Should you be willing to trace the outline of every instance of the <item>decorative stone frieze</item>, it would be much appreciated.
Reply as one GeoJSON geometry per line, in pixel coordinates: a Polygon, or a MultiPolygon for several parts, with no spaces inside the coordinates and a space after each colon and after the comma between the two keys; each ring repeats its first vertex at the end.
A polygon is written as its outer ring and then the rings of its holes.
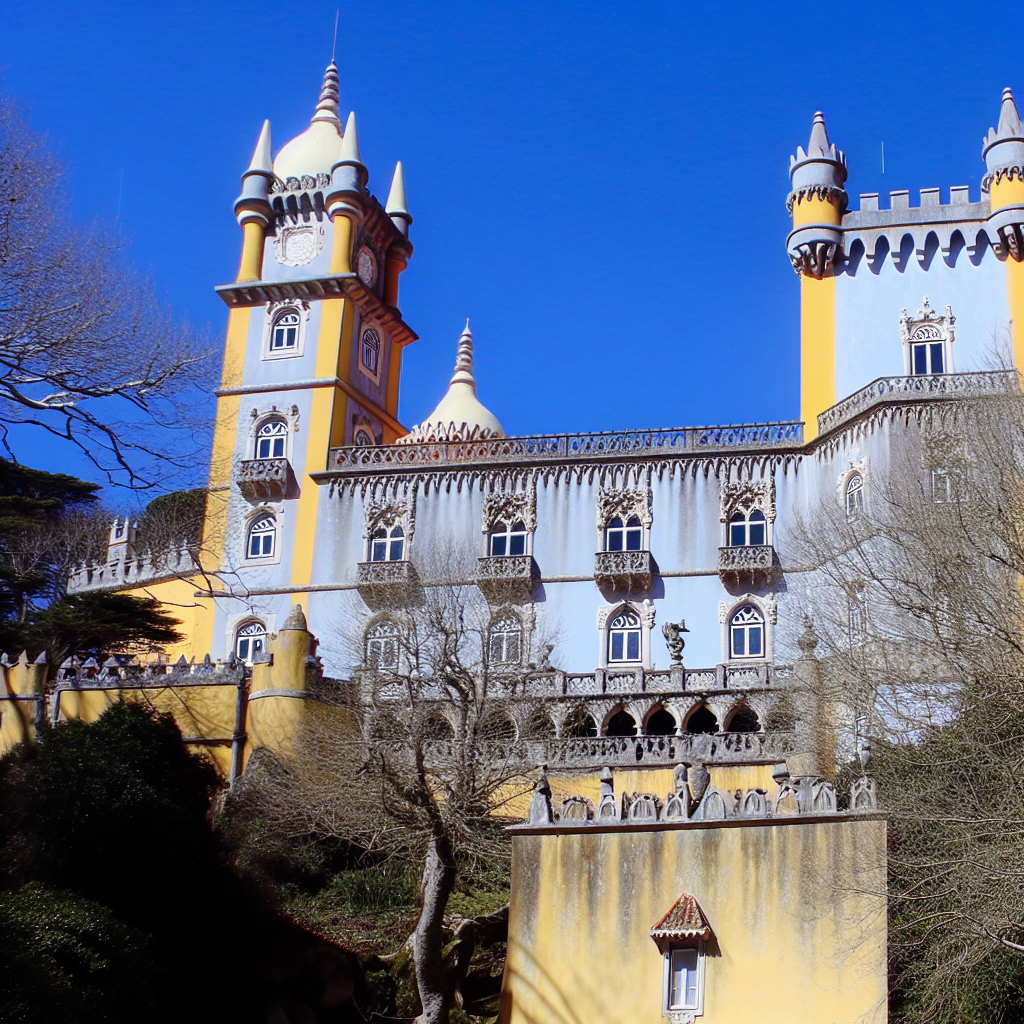
{"type": "Polygon", "coordinates": [[[595,553],[595,580],[598,586],[606,586],[615,591],[645,591],[650,589],[654,579],[654,562],[650,551],[615,551],[595,553]]]}
{"type": "Polygon", "coordinates": [[[528,533],[535,533],[537,524],[536,509],[536,491],[531,487],[527,492],[498,492],[486,494],[483,501],[482,532],[487,535],[500,521],[509,524],[522,520],[528,533]]]}
{"type": "Polygon", "coordinates": [[[252,504],[283,501],[287,494],[291,478],[290,464],[286,458],[258,459],[245,460],[240,463],[236,477],[236,482],[244,498],[252,504]]]}
{"type": "Polygon", "coordinates": [[[766,480],[742,480],[725,483],[720,490],[720,522],[726,525],[733,514],[738,511],[748,513],[757,510],[763,513],[768,523],[773,524],[776,517],[776,500],[774,479],[766,480]]]}
{"type": "Polygon", "coordinates": [[[513,556],[486,556],[478,559],[476,584],[489,601],[522,600],[530,597],[536,580],[539,576],[533,557],[529,555],[515,555],[513,556]]]}
{"type": "Polygon", "coordinates": [[[723,583],[737,585],[745,583],[754,586],[773,582],[779,574],[779,568],[773,545],[749,545],[747,546],[726,546],[718,548],[718,574],[723,583]]]}
{"type": "Polygon", "coordinates": [[[415,529],[415,492],[401,497],[375,497],[366,503],[363,538],[368,540],[379,528],[389,530],[396,525],[402,525],[407,549],[411,543],[415,529]]]}
{"type": "Polygon", "coordinates": [[[602,531],[614,517],[620,517],[624,521],[633,516],[639,519],[645,530],[649,530],[652,523],[652,515],[651,511],[652,497],[650,488],[636,488],[634,489],[600,489],[597,501],[597,530],[602,531]]]}
{"type": "Polygon", "coordinates": [[[407,599],[420,586],[414,564],[405,560],[402,561],[359,562],[357,569],[357,591],[369,607],[374,608],[399,603],[407,599]]]}

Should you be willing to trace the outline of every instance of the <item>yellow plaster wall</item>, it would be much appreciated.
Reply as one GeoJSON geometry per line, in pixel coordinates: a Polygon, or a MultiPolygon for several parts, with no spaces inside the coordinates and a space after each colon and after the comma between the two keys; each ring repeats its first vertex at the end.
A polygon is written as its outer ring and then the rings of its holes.
{"type": "MultiPolygon", "coordinates": [[[[1009,309],[1012,324],[1013,342],[1016,365],[1019,370],[1024,370],[1024,261],[1018,261],[1008,256],[1005,262],[1007,278],[1009,309]]],[[[1024,180],[1018,177],[1011,178],[1004,176],[998,182],[992,181],[990,190],[991,210],[995,211],[1006,206],[1024,203],[1024,180]]]]}
{"type": "Polygon", "coordinates": [[[196,592],[206,590],[207,582],[201,575],[189,578],[176,578],[138,587],[125,592],[137,597],[154,598],[164,607],[161,609],[181,622],[177,628],[184,636],[183,642],[165,647],[164,652],[172,661],[183,655],[188,660],[194,658],[199,662],[209,653],[216,660],[212,647],[213,601],[195,597],[196,592]]]}
{"type": "Polygon", "coordinates": [[[885,898],[885,877],[885,823],[877,819],[839,819],[825,822],[701,827],[646,832],[621,830],[578,834],[517,835],[514,839],[509,939],[500,1021],[509,1024],[662,1024],[663,958],[648,932],[684,891],[695,895],[714,933],[707,947],[703,1024],[862,1024],[887,1020],[885,898]]]}

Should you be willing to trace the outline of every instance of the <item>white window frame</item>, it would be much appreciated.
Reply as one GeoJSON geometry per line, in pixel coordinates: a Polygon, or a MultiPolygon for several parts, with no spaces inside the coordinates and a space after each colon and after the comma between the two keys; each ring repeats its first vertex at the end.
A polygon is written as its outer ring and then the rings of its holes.
{"type": "Polygon", "coordinates": [[[235,625],[232,631],[232,651],[238,660],[251,665],[254,659],[253,655],[260,652],[251,650],[247,659],[239,653],[239,644],[242,638],[243,631],[253,626],[260,626],[263,631],[261,634],[255,631],[249,635],[253,637],[262,636],[261,652],[266,652],[268,648],[270,630],[263,620],[253,617],[247,617],[235,625]]]}
{"type": "Polygon", "coordinates": [[[728,547],[770,546],[772,542],[769,519],[761,509],[756,507],[750,508],[740,507],[734,509],[729,516],[726,525],[726,539],[728,547]],[[763,528],[763,541],[755,546],[750,540],[752,523],[763,528]],[[743,541],[736,543],[733,539],[733,526],[742,528],[743,541]],[[756,514],[760,519],[752,519],[756,514]]]}
{"type": "Polygon", "coordinates": [[[372,622],[367,628],[364,634],[364,659],[367,666],[384,671],[398,672],[401,662],[401,630],[399,624],[389,617],[384,617],[372,622]],[[389,641],[394,643],[394,656],[393,663],[385,664],[371,662],[371,645],[379,645],[383,649],[389,641]],[[382,632],[385,627],[390,627],[391,632],[386,633],[382,632]],[[375,631],[380,631],[379,635],[371,635],[375,631]]]}
{"type": "Polygon", "coordinates": [[[310,318],[310,305],[306,302],[296,302],[292,300],[285,300],[280,302],[267,304],[267,315],[262,348],[262,360],[273,360],[294,358],[303,356],[307,324],[310,318]],[[279,320],[290,313],[298,315],[296,343],[293,347],[282,349],[272,349],[275,328],[279,320]]]}
{"type": "Polygon", "coordinates": [[[964,491],[963,480],[963,475],[959,468],[946,466],[936,466],[931,469],[931,494],[932,502],[938,504],[954,503],[962,500],[964,491]]]}
{"type": "MultiPolygon", "coordinates": [[[[510,610],[505,609],[498,612],[492,619],[488,629],[488,660],[492,667],[508,667],[522,665],[527,636],[525,626],[520,617],[510,610]],[[514,633],[518,633],[518,656],[514,659],[504,658],[494,659],[494,644],[496,631],[506,638],[514,633]],[[499,631],[498,627],[508,624],[508,628],[504,628],[499,631]]],[[[503,653],[507,655],[508,645],[507,640],[502,642],[503,653]]]]}
{"type": "Polygon", "coordinates": [[[706,959],[703,940],[699,940],[695,945],[679,943],[669,946],[663,957],[663,974],[662,1015],[669,1018],[672,1024],[679,1024],[703,1015],[705,992],[705,967],[706,959]],[[671,1005],[672,965],[673,955],[686,951],[696,952],[696,998],[692,1006],[675,1007],[671,1005]]]}
{"type": "Polygon", "coordinates": [[[524,520],[520,518],[496,521],[487,535],[487,557],[507,557],[512,555],[511,549],[514,538],[522,538],[523,551],[515,553],[516,557],[530,554],[530,540],[531,534],[524,520]],[[504,551],[495,553],[494,548],[494,541],[497,537],[504,539],[504,551]]]}
{"type": "Polygon", "coordinates": [[[624,601],[613,605],[599,607],[597,617],[597,625],[599,633],[599,658],[598,667],[602,669],[617,669],[654,668],[651,659],[651,636],[656,614],[654,603],[649,598],[642,601],[624,601]],[[610,661],[611,639],[610,624],[623,612],[629,612],[639,617],[640,627],[640,659],[633,661],[610,661]]]}
{"type": "Polygon", "coordinates": [[[367,562],[396,562],[408,560],[408,546],[410,538],[402,522],[397,522],[389,526],[381,524],[370,534],[367,544],[367,562]],[[375,543],[384,543],[383,558],[374,558],[374,549],[375,543]],[[401,540],[401,554],[399,558],[393,558],[393,545],[401,540]],[[384,537],[377,537],[376,534],[384,532],[384,537]]]}
{"type": "Polygon", "coordinates": [[[627,665],[634,666],[641,665],[643,648],[643,627],[640,615],[634,608],[621,608],[609,621],[606,629],[607,663],[609,667],[627,665]],[[615,638],[621,634],[622,640],[622,656],[615,658],[613,651],[615,638]],[[636,657],[628,657],[630,640],[635,635],[636,657]]]}
{"type": "Polygon", "coordinates": [[[729,601],[719,601],[719,618],[721,630],[721,648],[724,662],[740,665],[757,664],[764,661],[773,662],[774,627],[777,621],[777,606],[774,596],[770,594],[759,596],[750,592],[729,601]],[[733,657],[731,630],[733,616],[745,605],[752,605],[763,616],[763,650],[761,655],[753,657],[745,655],[741,657],[733,657]]]}
{"type": "MultiPolygon", "coordinates": [[[[289,459],[289,442],[291,433],[287,418],[282,414],[275,413],[262,418],[256,426],[254,432],[251,450],[251,459],[260,461],[281,458],[289,459]],[[282,439],[282,454],[276,454],[260,455],[260,447],[264,429],[274,424],[279,425],[282,429],[266,435],[266,437],[275,439],[279,437],[282,439]]],[[[273,452],[273,444],[270,451],[273,452]]]]}
{"type": "Polygon", "coordinates": [[[854,470],[847,474],[843,484],[843,503],[847,521],[851,522],[863,516],[865,512],[866,481],[863,473],[858,470],[854,470]],[[856,507],[851,508],[851,497],[854,493],[859,498],[855,503],[856,507]],[[861,483],[855,490],[853,485],[858,479],[861,483]]]}
{"type": "Polygon", "coordinates": [[[278,518],[274,512],[266,509],[262,509],[256,514],[249,517],[245,532],[245,544],[244,559],[247,563],[258,564],[271,564],[279,560],[279,527],[278,518]],[[251,543],[254,532],[264,523],[268,524],[267,528],[260,530],[260,537],[271,537],[271,552],[264,554],[252,554],[251,543]]]}
{"type": "Polygon", "coordinates": [[[635,514],[613,516],[604,527],[602,541],[604,551],[643,551],[648,550],[646,545],[647,537],[647,532],[640,517],[635,514]],[[639,547],[627,547],[631,534],[639,534],[639,547]],[[618,537],[620,547],[611,547],[612,539],[618,537]]]}
{"type": "Polygon", "coordinates": [[[752,603],[744,603],[730,612],[728,619],[729,653],[730,661],[760,661],[765,659],[767,646],[767,624],[765,616],[762,610],[752,603]],[[744,646],[749,651],[749,638],[751,631],[759,624],[761,637],[760,652],[756,654],[745,653],[741,654],[736,653],[734,642],[734,629],[743,629],[744,641],[744,646]],[[735,619],[749,608],[759,619],[759,623],[752,622],[748,624],[741,623],[738,627],[734,625],[735,619]]]}

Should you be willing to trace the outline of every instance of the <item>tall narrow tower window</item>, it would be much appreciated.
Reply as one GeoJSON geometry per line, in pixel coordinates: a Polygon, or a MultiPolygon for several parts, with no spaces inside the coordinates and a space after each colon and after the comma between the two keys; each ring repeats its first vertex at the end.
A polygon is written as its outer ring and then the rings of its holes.
{"type": "Polygon", "coordinates": [[[375,376],[379,373],[380,349],[381,345],[379,333],[375,329],[369,328],[362,333],[361,356],[362,364],[370,374],[375,376]]]}
{"type": "Polygon", "coordinates": [[[270,345],[270,352],[280,352],[295,351],[298,346],[298,340],[300,321],[299,313],[293,308],[282,312],[275,318],[271,334],[270,345]]]}
{"type": "Polygon", "coordinates": [[[845,501],[847,517],[851,521],[862,515],[864,508],[864,479],[860,473],[852,473],[847,480],[845,495],[845,501]]]}
{"type": "Polygon", "coordinates": [[[255,459],[283,458],[286,456],[287,425],[282,419],[272,419],[263,423],[258,430],[255,448],[255,459]]]}

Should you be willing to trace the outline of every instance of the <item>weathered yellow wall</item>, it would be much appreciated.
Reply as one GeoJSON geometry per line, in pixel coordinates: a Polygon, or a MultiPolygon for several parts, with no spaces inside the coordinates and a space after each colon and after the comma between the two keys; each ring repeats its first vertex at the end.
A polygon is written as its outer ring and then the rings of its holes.
{"type": "MultiPolygon", "coordinates": [[[[1024,370],[1024,261],[1018,261],[1009,256],[1005,259],[1010,317],[1012,321],[1013,344],[1017,369],[1024,370]]],[[[1019,177],[1012,178],[1007,175],[1001,177],[999,181],[992,181],[990,188],[990,196],[991,208],[993,212],[1004,207],[1024,203],[1024,181],[1019,177]]]]}
{"type": "Polygon", "coordinates": [[[883,820],[840,818],[816,823],[759,822],[646,831],[589,829],[581,834],[516,835],[513,842],[512,898],[501,1024],[662,1024],[663,957],[648,933],[684,891],[695,895],[714,933],[707,949],[703,1024],[847,1024],[886,1021],[886,920],[884,895],[885,883],[885,824],[883,820]]]}
{"type": "Polygon", "coordinates": [[[180,621],[180,625],[176,627],[184,638],[181,643],[167,646],[162,652],[173,662],[183,655],[188,660],[194,658],[200,662],[209,652],[212,656],[212,634],[206,626],[212,627],[213,608],[212,601],[197,598],[195,593],[206,590],[207,583],[201,575],[190,578],[176,578],[137,587],[125,592],[137,597],[154,598],[161,603],[163,611],[180,621]]]}
{"type": "Polygon", "coordinates": [[[227,777],[230,769],[231,742],[234,731],[238,690],[236,684],[219,684],[110,688],[89,685],[73,690],[63,689],[58,691],[61,712],[65,718],[93,722],[112,704],[121,699],[142,702],[159,711],[172,713],[184,739],[202,738],[205,742],[188,744],[192,750],[205,750],[223,776],[227,777]]]}

